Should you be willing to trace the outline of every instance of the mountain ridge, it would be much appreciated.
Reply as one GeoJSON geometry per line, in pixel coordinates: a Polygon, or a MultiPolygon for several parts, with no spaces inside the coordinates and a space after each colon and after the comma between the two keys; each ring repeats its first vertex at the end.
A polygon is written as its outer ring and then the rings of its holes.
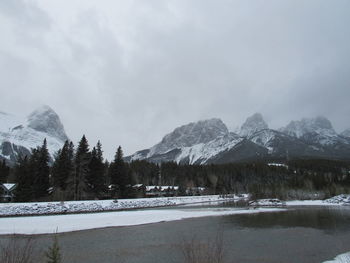
{"type": "Polygon", "coordinates": [[[125,158],[127,161],[142,160],[147,160],[153,162],[173,161],[178,163],[191,164],[206,164],[213,163],[232,162],[256,159],[270,159],[276,158],[280,159],[297,158],[319,158],[342,159],[350,158],[350,137],[336,133],[331,123],[327,118],[320,116],[313,118],[304,118],[298,121],[292,121],[285,127],[275,130],[270,128],[260,113],[256,113],[246,119],[237,133],[228,131],[227,126],[219,119],[214,120],[227,129],[221,129],[219,134],[213,133],[205,141],[193,139],[196,138],[196,133],[192,134],[188,129],[185,137],[193,138],[191,144],[183,140],[181,132],[185,127],[192,126],[197,126],[204,123],[208,124],[207,129],[216,129],[215,122],[211,122],[212,119],[186,124],[175,129],[162,138],[161,142],[150,148],[138,152],[125,158]],[[176,142],[172,142],[172,138],[176,138],[176,142]],[[161,152],[156,150],[161,148],[161,152]]]}

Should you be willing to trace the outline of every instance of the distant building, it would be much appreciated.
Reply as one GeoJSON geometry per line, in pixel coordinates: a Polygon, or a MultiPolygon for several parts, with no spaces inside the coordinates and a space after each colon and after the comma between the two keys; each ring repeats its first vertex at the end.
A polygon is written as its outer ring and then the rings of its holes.
{"type": "Polygon", "coordinates": [[[194,194],[194,196],[199,195],[203,195],[205,193],[206,189],[205,187],[190,187],[186,189],[186,194],[189,195],[193,196],[194,194]]]}
{"type": "Polygon", "coordinates": [[[146,198],[147,197],[165,197],[176,196],[178,195],[179,187],[177,186],[145,186],[146,193],[145,191],[146,198]]]}
{"type": "Polygon", "coordinates": [[[0,194],[1,202],[11,202],[13,201],[15,196],[14,191],[16,189],[17,185],[13,183],[3,183],[5,184],[0,184],[0,194]]]}

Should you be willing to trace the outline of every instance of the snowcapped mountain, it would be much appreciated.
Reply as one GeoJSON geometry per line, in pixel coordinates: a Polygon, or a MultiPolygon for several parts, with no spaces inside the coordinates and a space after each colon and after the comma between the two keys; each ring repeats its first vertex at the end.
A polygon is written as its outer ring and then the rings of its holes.
{"type": "Polygon", "coordinates": [[[330,121],[323,117],[319,117],[312,119],[304,119],[300,121],[293,121],[288,126],[277,131],[269,128],[261,114],[257,113],[247,118],[238,133],[229,132],[225,124],[219,119],[212,119],[188,124],[175,129],[175,130],[164,137],[161,142],[148,149],[137,152],[133,155],[126,157],[126,161],[142,160],[146,160],[157,163],[169,161],[174,161],[178,163],[189,164],[226,163],[231,162],[262,159],[313,158],[329,158],[340,159],[349,158],[350,154],[350,137],[348,140],[344,135],[340,136],[335,132],[330,121]]]}
{"type": "Polygon", "coordinates": [[[221,136],[228,134],[228,130],[225,124],[219,119],[214,118],[207,120],[188,124],[175,129],[174,131],[164,137],[161,142],[157,144],[150,149],[149,155],[162,154],[174,149],[178,148],[189,147],[200,144],[205,144],[221,136]]]}
{"type": "Polygon", "coordinates": [[[22,118],[6,113],[0,112],[0,157],[4,158],[11,162],[15,162],[19,155],[28,155],[31,149],[41,145],[46,137],[49,152],[51,156],[63,146],[65,140],[68,139],[63,126],[58,115],[48,106],[42,106],[34,111],[26,118],[22,118]]]}
{"type": "Polygon", "coordinates": [[[347,138],[350,138],[350,129],[348,129],[344,130],[341,134],[340,132],[340,135],[347,138]]]}
{"type": "Polygon", "coordinates": [[[174,161],[179,163],[200,164],[208,163],[209,162],[223,152],[229,151],[245,139],[234,133],[229,132],[225,124],[219,119],[210,119],[208,120],[201,121],[194,123],[190,123],[175,129],[175,130],[164,137],[161,142],[149,149],[137,152],[133,155],[125,158],[130,161],[143,159],[155,162],[174,161]]]}
{"type": "Polygon", "coordinates": [[[279,129],[284,133],[302,140],[307,143],[315,144],[319,144],[323,146],[330,146],[335,145],[340,143],[343,144],[348,144],[349,141],[343,138],[336,133],[330,121],[324,117],[320,116],[315,118],[305,118],[299,121],[292,121],[284,128],[279,129]]]}
{"type": "Polygon", "coordinates": [[[188,147],[181,148],[181,152],[176,157],[175,161],[179,163],[199,164],[203,164],[208,162],[222,152],[230,150],[244,139],[236,134],[232,133],[228,133],[218,137],[206,143],[201,143],[188,147]]]}
{"type": "Polygon", "coordinates": [[[255,133],[262,130],[267,129],[268,129],[268,126],[264,120],[262,115],[259,113],[255,113],[255,114],[247,118],[247,119],[241,127],[239,134],[240,135],[243,137],[249,137],[255,133]]]}

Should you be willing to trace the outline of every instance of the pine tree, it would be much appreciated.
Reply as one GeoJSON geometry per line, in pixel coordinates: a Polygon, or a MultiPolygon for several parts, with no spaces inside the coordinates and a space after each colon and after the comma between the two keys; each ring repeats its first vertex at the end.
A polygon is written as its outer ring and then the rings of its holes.
{"type": "Polygon", "coordinates": [[[72,143],[67,140],[61,150],[59,150],[56,156],[54,163],[52,167],[52,172],[54,192],[54,198],[62,200],[69,198],[69,189],[68,185],[72,183],[72,180],[74,172],[74,162],[73,164],[74,147],[72,143]]]}
{"type": "Polygon", "coordinates": [[[34,150],[30,159],[30,165],[32,174],[33,172],[34,182],[33,186],[34,196],[37,200],[38,199],[45,197],[48,195],[48,190],[50,186],[49,181],[50,168],[49,167],[49,155],[47,147],[47,142],[45,138],[43,144],[43,145],[35,150],[34,150]]]}
{"type": "Polygon", "coordinates": [[[89,188],[96,198],[97,197],[103,192],[104,188],[104,177],[105,169],[104,165],[103,160],[102,146],[100,142],[98,142],[91,152],[91,156],[89,166],[89,172],[87,180],[88,182],[89,188]]]}
{"type": "Polygon", "coordinates": [[[5,159],[1,160],[3,161],[0,160],[0,183],[4,183],[6,182],[9,175],[10,168],[7,165],[5,159]]]}
{"type": "Polygon", "coordinates": [[[55,235],[54,237],[52,246],[48,248],[48,250],[45,254],[47,259],[47,263],[61,263],[61,256],[60,249],[57,236],[55,235]]]}
{"type": "Polygon", "coordinates": [[[15,200],[20,202],[24,202],[31,201],[33,198],[33,188],[32,190],[33,182],[32,173],[30,173],[30,171],[28,158],[26,155],[23,159],[20,155],[17,165],[15,167],[15,176],[17,184],[15,195],[16,196],[15,200]]]}
{"type": "Polygon", "coordinates": [[[114,161],[111,165],[110,172],[111,182],[115,187],[119,189],[119,197],[125,197],[127,193],[127,186],[130,182],[129,178],[129,174],[127,168],[127,167],[123,159],[123,152],[121,146],[119,146],[115,155],[114,161]]]}
{"type": "Polygon", "coordinates": [[[88,189],[87,182],[87,178],[89,174],[89,170],[90,156],[89,147],[85,134],[80,141],[78,147],[75,158],[75,165],[74,188],[74,199],[77,200],[81,200],[87,198],[87,193],[88,189]]]}

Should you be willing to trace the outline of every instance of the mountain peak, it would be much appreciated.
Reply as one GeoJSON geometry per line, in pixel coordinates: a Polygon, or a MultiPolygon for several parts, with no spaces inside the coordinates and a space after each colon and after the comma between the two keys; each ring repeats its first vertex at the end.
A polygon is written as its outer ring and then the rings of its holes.
{"type": "Polygon", "coordinates": [[[43,105],[32,112],[27,118],[27,126],[37,131],[46,133],[59,139],[63,141],[67,140],[68,138],[65,132],[64,127],[61,122],[59,117],[55,111],[50,107],[46,105],[43,105]]]}
{"type": "Polygon", "coordinates": [[[315,118],[311,119],[312,124],[316,127],[323,129],[333,129],[332,123],[327,118],[323,116],[318,116],[315,118]]]}
{"type": "Polygon", "coordinates": [[[153,147],[151,149],[150,154],[157,154],[164,153],[173,149],[185,147],[189,147],[194,145],[202,143],[206,143],[220,136],[225,135],[229,133],[228,129],[221,119],[213,118],[196,122],[192,122],[188,124],[181,126],[177,128],[172,132],[163,137],[162,141],[153,147]]]}
{"type": "Polygon", "coordinates": [[[328,119],[322,116],[317,116],[319,117],[311,118],[303,118],[302,120],[298,121],[291,121],[286,127],[281,130],[289,135],[299,138],[303,136],[308,133],[319,133],[322,131],[327,131],[333,134],[334,133],[335,135],[335,132],[331,123],[328,119]]]}
{"type": "Polygon", "coordinates": [[[320,116],[313,118],[304,118],[298,121],[292,121],[284,128],[279,130],[289,135],[301,139],[308,142],[313,143],[324,145],[333,145],[339,142],[340,138],[337,134],[333,128],[332,123],[326,118],[322,116],[320,116]]]}
{"type": "Polygon", "coordinates": [[[350,139],[350,128],[347,128],[349,129],[344,130],[341,134],[343,137],[349,137],[350,139]]]}
{"type": "Polygon", "coordinates": [[[264,120],[262,115],[260,113],[256,113],[251,116],[247,118],[247,119],[241,127],[240,131],[240,135],[244,137],[249,137],[255,133],[262,130],[267,129],[268,129],[268,125],[267,124],[264,120]]]}

